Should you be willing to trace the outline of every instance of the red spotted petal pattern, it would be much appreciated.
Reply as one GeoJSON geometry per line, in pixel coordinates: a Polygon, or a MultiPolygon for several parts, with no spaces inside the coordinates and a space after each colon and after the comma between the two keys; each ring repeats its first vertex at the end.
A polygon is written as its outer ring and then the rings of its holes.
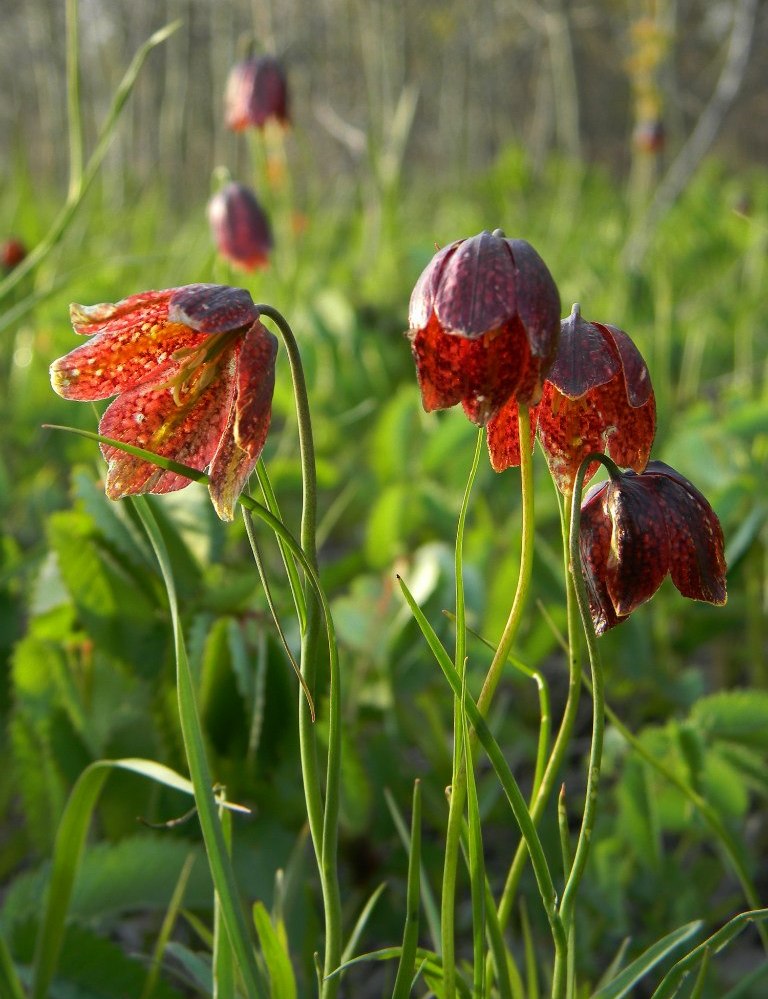
{"type": "Polygon", "coordinates": [[[641,475],[628,470],[616,480],[601,484],[589,491],[582,504],[580,542],[583,568],[595,630],[600,634],[619,623],[654,594],[668,573],[683,596],[722,605],[726,600],[726,571],[723,535],[718,519],[706,499],[686,478],[662,462],[652,461],[641,475]]]}

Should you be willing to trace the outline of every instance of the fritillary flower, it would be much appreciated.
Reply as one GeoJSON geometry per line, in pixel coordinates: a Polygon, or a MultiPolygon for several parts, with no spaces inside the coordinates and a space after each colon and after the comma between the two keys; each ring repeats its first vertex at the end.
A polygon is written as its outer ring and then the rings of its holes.
{"type": "Polygon", "coordinates": [[[554,359],[559,331],[559,293],[548,268],[529,243],[485,231],[471,238],[459,240],[440,250],[422,273],[411,295],[409,315],[409,334],[425,411],[443,409],[461,403],[469,420],[481,426],[486,424],[507,400],[514,399],[526,405],[539,399],[542,379],[554,359]]]}
{"type": "Polygon", "coordinates": [[[654,594],[668,573],[681,595],[719,605],[726,603],[726,571],[723,536],[719,520],[706,499],[683,475],[661,461],[651,461],[641,475],[629,470],[608,481],[593,486],[584,498],[581,508],[580,551],[593,621],[597,633],[601,634],[618,624],[654,594]]]}
{"type": "Polygon", "coordinates": [[[213,237],[219,253],[240,269],[250,271],[266,266],[273,243],[271,229],[267,216],[251,190],[240,184],[233,182],[226,185],[213,196],[208,205],[208,217],[213,237]]]}
{"type": "MultiPolygon", "coordinates": [[[[70,307],[74,330],[91,338],[51,365],[52,388],[64,398],[85,401],[117,397],[107,408],[98,426],[101,434],[198,469],[209,469],[209,491],[218,516],[231,521],[237,499],[262,452],[270,422],[277,340],[260,322],[259,313],[247,291],[226,286],[199,284],[137,294],[114,304],[70,307]]],[[[166,493],[186,487],[190,480],[112,446],[101,445],[108,467],[105,492],[112,499],[139,493],[166,493]]]]}
{"type": "Polygon", "coordinates": [[[273,56],[259,56],[236,63],[231,70],[227,81],[225,95],[225,114],[227,127],[235,131],[241,131],[252,126],[262,130],[269,120],[286,127],[290,122],[288,106],[288,94],[286,76],[280,63],[273,56]]]}
{"type": "MultiPolygon", "coordinates": [[[[646,466],[655,434],[655,401],[648,369],[639,351],[626,333],[612,325],[584,321],[576,304],[570,316],[562,322],[557,356],[545,379],[540,403],[531,413],[532,430],[536,428],[552,475],[559,490],[566,495],[571,495],[578,467],[588,454],[598,451],[607,454],[619,465],[641,472],[646,466]]],[[[488,441],[493,467],[499,470],[520,463],[516,405],[508,404],[488,426],[488,441]]],[[[596,462],[588,469],[586,481],[596,472],[596,462]]]]}
{"type": "Polygon", "coordinates": [[[27,250],[23,243],[18,238],[12,237],[4,241],[0,246],[0,263],[4,271],[8,273],[14,269],[27,255],[27,250]]]}

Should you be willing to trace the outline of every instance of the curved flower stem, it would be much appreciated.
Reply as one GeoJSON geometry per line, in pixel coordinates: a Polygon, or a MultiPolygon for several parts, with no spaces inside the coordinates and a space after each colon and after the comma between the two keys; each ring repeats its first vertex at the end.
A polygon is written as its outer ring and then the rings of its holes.
{"type": "MultiPolygon", "coordinates": [[[[579,635],[579,611],[572,577],[569,571],[570,552],[569,537],[572,497],[567,495],[564,499],[561,517],[563,543],[566,595],[568,642],[568,694],[560,725],[541,781],[538,785],[530,810],[534,823],[538,822],[550,797],[571,739],[580,699],[581,685],[581,661],[579,635]]],[[[526,842],[521,840],[510,867],[498,907],[498,919],[502,929],[506,926],[512,911],[515,896],[528,853],[526,842]]]]}
{"type": "Polygon", "coordinates": [[[518,406],[518,432],[520,444],[520,461],[522,504],[522,538],[518,582],[509,616],[477,701],[478,707],[483,715],[487,713],[520,623],[525,602],[529,592],[532,573],[534,545],[534,509],[533,464],[530,446],[530,417],[528,407],[518,406]]]}
{"type": "MultiPolygon", "coordinates": [[[[595,820],[602,758],[605,720],[605,703],[602,665],[581,566],[580,543],[580,500],[585,476],[590,463],[597,460],[604,465],[612,476],[619,473],[615,463],[599,452],[587,456],[581,463],[575,481],[571,510],[569,543],[570,571],[583,628],[590,667],[593,705],[592,738],[588,765],[587,784],[581,826],[573,859],[558,910],[566,933],[570,938],[576,897],[588,857],[595,820]]],[[[555,962],[552,996],[560,995],[564,991],[567,974],[566,962],[558,955],[555,962]]]]}
{"type": "MultiPolygon", "coordinates": [[[[340,676],[335,649],[329,664],[329,724],[324,808],[319,773],[315,729],[307,700],[300,694],[299,712],[300,753],[310,831],[318,864],[324,905],[325,931],[324,978],[321,995],[330,999],[338,993],[339,977],[327,978],[341,963],[341,904],[337,865],[337,855],[341,760],[340,697],[340,676]]],[[[316,536],[317,510],[316,465],[310,412],[305,378],[298,345],[290,325],[279,311],[265,303],[256,306],[261,315],[270,318],[279,329],[288,357],[293,384],[302,472],[302,516],[300,536],[301,546],[316,572],[318,566],[316,536]]],[[[322,654],[323,630],[321,608],[316,596],[308,593],[306,627],[303,632],[301,646],[301,670],[309,689],[316,693],[318,659],[322,654]]]]}

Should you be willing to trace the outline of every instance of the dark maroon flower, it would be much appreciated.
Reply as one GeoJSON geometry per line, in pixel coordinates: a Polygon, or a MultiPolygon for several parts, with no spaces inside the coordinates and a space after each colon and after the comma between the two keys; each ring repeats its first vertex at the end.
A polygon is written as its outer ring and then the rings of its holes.
{"type": "Polygon", "coordinates": [[[658,119],[654,120],[645,120],[638,123],[633,132],[633,143],[636,149],[641,152],[655,155],[663,150],[666,140],[666,134],[663,122],[658,119]]]}
{"type": "MultiPolygon", "coordinates": [[[[71,305],[70,312],[75,331],[90,339],[51,364],[52,388],[65,399],[88,401],[117,396],[101,417],[99,433],[201,470],[209,468],[209,491],[219,517],[232,520],[236,502],[263,449],[270,423],[277,340],[264,326],[248,291],[224,286],[200,284],[137,294],[119,302],[89,306],[71,305]]],[[[105,490],[112,500],[131,494],[171,492],[186,487],[190,480],[112,446],[102,444],[102,452],[109,465],[105,490]]]]}
{"type": "Polygon", "coordinates": [[[559,292],[545,264],[529,243],[485,231],[471,238],[459,240],[440,250],[422,273],[410,298],[409,333],[425,411],[447,408],[461,402],[469,419],[482,427],[508,399],[515,399],[526,405],[538,399],[544,374],[554,359],[559,331],[559,292]]]}
{"type": "MultiPolygon", "coordinates": [[[[562,494],[571,495],[576,474],[583,459],[592,452],[605,452],[619,465],[641,472],[645,468],[655,433],[655,402],[649,372],[641,355],[628,335],[614,326],[583,320],[576,304],[570,316],[562,322],[557,356],[545,379],[540,403],[531,413],[532,428],[536,428],[553,477],[562,494]]],[[[488,426],[488,441],[493,467],[499,470],[519,463],[517,407],[508,403],[488,426]]],[[[596,472],[596,462],[588,469],[587,480],[596,472]]]]}
{"type": "Polygon", "coordinates": [[[15,268],[27,255],[26,247],[19,239],[12,237],[6,240],[0,247],[0,263],[5,271],[9,272],[15,268]]]}
{"type": "Polygon", "coordinates": [[[231,182],[215,194],[208,205],[208,216],[213,236],[219,252],[237,267],[247,271],[266,266],[272,246],[272,235],[268,219],[252,191],[243,185],[231,182]]]}
{"type": "Polygon", "coordinates": [[[251,126],[262,129],[270,119],[285,127],[290,123],[288,107],[288,97],[286,76],[280,63],[272,56],[261,56],[247,59],[236,64],[230,72],[227,82],[225,96],[226,125],[236,132],[251,126]]]}
{"type": "Polygon", "coordinates": [[[634,610],[654,594],[668,573],[681,595],[719,605],[726,603],[726,570],[722,529],[716,515],[705,498],[685,477],[663,462],[652,460],[642,474],[627,470],[617,478],[592,486],[581,505],[580,547],[583,573],[587,586],[591,613],[597,634],[601,634],[623,621],[634,610]]]}

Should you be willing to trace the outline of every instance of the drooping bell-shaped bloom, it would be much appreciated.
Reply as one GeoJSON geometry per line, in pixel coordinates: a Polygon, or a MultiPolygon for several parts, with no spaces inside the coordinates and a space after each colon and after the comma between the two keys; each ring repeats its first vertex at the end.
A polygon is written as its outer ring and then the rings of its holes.
{"type": "Polygon", "coordinates": [[[719,605],[726,603],[726,571],[723,535],[719,520],[706,499],[683,475],[661,461],[651,461],[641,475],[629,470],[590,489],[581,506],[580,551],[593,622],[597,633],[601,634],[618,624],[654,594],[668,573],[681,595],[719,605]]]}
{"type": "Polygon", "coordinates": [[[234,65],[229,74],[225,92],[225,115],[227,127],[235,131],[241,131],[249,127],[263,129],[268,121],[273,121],[284,127],[290,124],[286,75],[280,63],[274,57],[265,55],[244,60],[234,65]]]}
{"type": "Polygon", "coordinates": [[[467,239],[458,240],[438,252],[421,275],[410,298],[409,334],[425,411],[443,409],[461,403],[470,421],[483,426],[511,398],[527,405],[539,399],[543,377],[554,359],[559,331],[559,295],[554,280],[540,256],[529,243],[486,231],[467,239]]]}
{"type": "Polygon", "coordinates": [[[233,182],[227,184],[214,195],[208,204],[208,217],[213,237],[219,253],[240,269],[250,271],[266,266],[273,243],[271,229],[268,218],[251,190],[240,184],[233,182]]]}
{"type": "Polygon", "coordinates": [[[8,273],[12,270],[26,257],[27,253],[26,248],[19,238],[11,237],[3,242],[0,246],[0,264],[5,272],[8,273]]]}
{"type": "MultiPolygon", "coordinates": [[[[51,386],[63,398],[87,401],[117,396],[101,417],[99,433],[200,470],[209,469],[209,491],[219,518],[232,520],[237,500],[263,449],[270,422],[277,340],[260,322],[259,313],[247,291],[226,286],[200,284],[140,293],[114,304],[70,307],[74,331],[91,339],[51,364],[51,386]]],[[[189,485],[189,479],[111,446],[100,447],[108,465],[106,492],[111,499],[139,493],[168,493],[189,485]]]]}
{"type": "MultiPolygon", "coordinates": [[[[562,322],[557,356],[545,379],[541,401],[531,415],[532,427],[536,428],[552,475],[559,490],[566,495],[571,495],[578,467],[588,454],[598,451],[607,454],[619,465],[641,472],[646,466],[655,434],[655,401],[648,369],[639,351],[626,333],[612,325],[584,321],[576,304],[570,316],[562,322]]],[[[488,442],[493,466],[498,470],[520,463],[516,410],[508,405],[488,427],[488,442]]],[[[586,482],[595,474],[597,463],[588,468],[586,482]]]]}

